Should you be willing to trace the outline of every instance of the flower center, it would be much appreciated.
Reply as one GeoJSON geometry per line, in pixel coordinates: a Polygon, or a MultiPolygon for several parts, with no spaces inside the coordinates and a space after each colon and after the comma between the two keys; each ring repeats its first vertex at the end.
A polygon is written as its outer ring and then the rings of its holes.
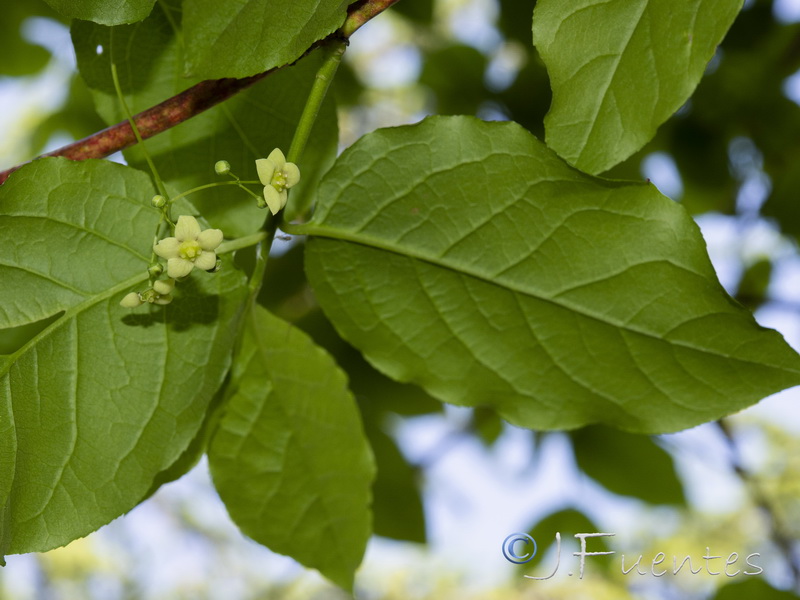
{"type": "Polygon", "coordinates": [[[272,176],[271,184],[277,191],[282,192],[286,185],[286,177],[283,171],[277,170],[272,176]]]}
{"type": "Polygon", "coordinates": [[[179,245],[178,252],[179,256],[184,259],[192,261],[202,253],[202,249],[199,243],[195,240],[186,240],[179,245]]]}

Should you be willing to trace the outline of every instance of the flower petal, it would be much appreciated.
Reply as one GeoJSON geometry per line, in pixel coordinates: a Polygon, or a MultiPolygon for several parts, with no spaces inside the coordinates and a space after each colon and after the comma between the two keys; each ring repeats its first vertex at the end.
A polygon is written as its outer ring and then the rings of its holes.
{"type": "Polygon", "coordinates": [[[159,256],[166,259],[170,259],[178,257],[180,243],[178,239],[174,237],[169,237],[161,240],[153,247],[153,251],[159,256]]]}
{"type": "Polygon", "coordinates": [[[139,306],[143,303],[139,296],[139,294],[135,292],[131,292],[124,297],[120,302],[120,306],[127,308],[135,308],[139,306]]]}
{"type": "Polygon", "coordinates": [[[190,261],[182,258],[170,258],[168,261],[168,265],[167,272],[170,278],[177,279],[189,275],[195,265],[190,261]]]}
{"type": "Polygon", "coordinates": [[[264,189],[264,197],[268,207],[272,214],[275,215],[283,207],[282,202],[281,195],[274,187],[267,185],[264,189]]]}
{"type": "Polygon", "coordinates": [[[203,250],[211,251],[216,249],[222,242],[223,238],[223,232],[219,229],[206,229],[199,234],[197,241],[203,250]]]}
{"type": "Polygon", "coordinates": [[[279,194],[281,205],[280,203],[280,208],[282,209],[286,206],[288,198],[288,193],[285,189],[281,191],[280,190],[279,194]]]}
{"type": "Polygon", "coordinates": [[[285,187],[290,188],[295,185],[300,181],[300,173],[299,169],[296,164],[292,163],[286,163],[282,170],[285,176],[286,180],[285,187]]]}
{"type": "Polygon", "coordinates": [[[263,185],[269,185],[275,170],[275,165],[270,159],[256,159],[256,165],[259,179],[263,185]]]}
{"type": "Polygon", "coordinates": [[[279,148],[275,148],[270,154],[268,158],[275,166],[276,169],[281,170],[286,163],[286,159],[283,153],[279,148]]]}
{"type": "Polygon", "coordinates": [[[205,270],[213,269],[216,265],[216,256],[215,252],[211,251],[202,251],[200,255],[196,258],[194,262],[194,266],[200,269],[205,270]]]}
{"type": "Polygon", "coordinates": [[[166,295],[171,293],[174,287],[175,283],[174,279],[169,279],[165,280],[158,280],[153,283],[153,289],[160,295],[166,295]]]}
{"type": "Polygon", "coordinates": [[[195,217],[186,215],[182,215],[178,219],[175,230],[175,237],[181,242],[188,240],[196,240],[200,232],[200,227],[195,217]]]}
{"type": "Polygon", "coordinates": [[[166,305],[170,303],[173,299],[172,295],[167,294],[159,297],[154,300],[154,303],[158,305],[166,305]]]}

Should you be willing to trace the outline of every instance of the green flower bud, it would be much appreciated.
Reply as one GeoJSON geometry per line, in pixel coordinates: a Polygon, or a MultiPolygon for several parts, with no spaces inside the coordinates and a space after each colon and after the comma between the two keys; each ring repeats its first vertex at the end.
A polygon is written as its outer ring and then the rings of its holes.
{"type": "Polygon", "coordinates": [[[153,283],[153,290],[161,296],[165,296],[170,294],[174,288],[176,282],[172,279],[168,279],[166,280],[158,280],[153,283]]]}
{"type": "Polygon", "coordinates": [[[215,163],[215,172],[219,175],[224,175],[229,173],[231,169],[230,164],[224,160],[220,160],[215,163]]]}
{"type": "Polygon", "coordinates": [[[151,279],[154,279],[158,277],[163,273],[164,268],[160,263],[156,263],[149,266],[148,270],[148,274],[151,279]]]}
{"type": "Polygon", "coordinates": [[[167,202],[165,197],[161,195],[157,195],[152,198],[151,203],[153,207],[158,208],[163,208],[167,202]]]}
{"type": "Polygon", "coordinates": [[[135,308],[144,303],[137,292],[131,292],[124,297],[120,302],[120,306],[127,308],[135,308]]]}

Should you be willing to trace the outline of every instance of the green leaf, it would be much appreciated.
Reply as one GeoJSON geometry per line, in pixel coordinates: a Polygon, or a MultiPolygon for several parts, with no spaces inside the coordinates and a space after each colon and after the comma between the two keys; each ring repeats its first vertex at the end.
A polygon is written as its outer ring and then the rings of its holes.
{"type": "Polygon", "coordinates": [[[800,358],[776,332],[758,327],[750,313],[732,300],[718,283],[699,230],[681,206],[660,195],[653,185],[600,180],[572,169],[515,123],[485,123],[466,117],[438,117],[413,126],[380,130],[364,137],[342,154],[320,184],[320,205],[311,223],[290,230],[311,235],[306,252],[307,272],[319,302],[343,338],[362,351],[371,363],[396,380],[416,382],[437,398],[456,404],[493,407],[511,423],[538,429],[572,428],[591,423],[603,423],[636,432],[650,433],[674,431],[708,421],[750,405],[766,395],[800,383],[800,358]]]}
{"type": "Polygon", "coordinates": [[[489,95],[484,85],[484,76],[487,66],[487,58],[474,48],[466,45],[453,45],[428,54],[419,80],[421,84],[427,86],[435,93],[437,114],[476,114],[482,102],[486,101],[489,95]]]}
{"type": "Polygon", "coordinates": [[[118,306],[125,293],[146,287],[146,274],[158,213],[148,205],[155,190],[144,172],[105,161],[74,162],[56,158],[38,160],[18,170],[0,189],[0,227],[5,235],[0,250],[0,329],[58,316],[0,365],[0,517],[0,550],[10,553],[50,550],[85,535],[131,509],[144,497],[157,474],[173,464],[195,436],[230,363],[230,350],[246,289],[244,278],[226,257],[220,274],[199,273],[178,285],[174,302],[163,308],[128,310],[118,306]]]}
{"type": "MultiPolygon", "coordinates": [[[[317,52],[292,67],[273,74],[227,101],[145,142],[162,178],[174,188],[183,191],[213,182],[232,181],[214,174],[214,163],[221,159],[229,160],[234,172],[244,180],[257,181],[255,159],[265,157],[277,146],[287,151],[321,59],[317,52]]],[[[121,87],[131,111],[137,113],[181,92],[196,82],[182,77],[182,50],[174,29],[180,25],[181,15],[176,7],[160,2],[149,18],[141,23],[111,29],[84,22],[73,23],[72,34],[81,75],[91,89],[98,112],[109,126],[125,119],[111,79],[111,59],[117,66],[121,87]]],[[[301,162],[302,180],[291,192],[286,218],[290,219],[307,210],[320,177],[336,157],[338,130],[334,102],[329,98],[323,105],[311,134],[313,142],[308,145],[301,162]]],[[[265,211],[258,209],[254,199],[233,185],[224,185],[194,194],[190,198],[211,224],[236,237],[255,232],[264,221],[265,211]]],[[[138,147],[125,150],[125,157],[132,166],[145,168],[144,156],[138,147]]],[[[249,186],[258,194],[263,187],[259,185],[249,186]]]]}
{"type": "MultiPolygon", "coordinates": [[[[294,323],[299,328],[309,334],[316,343],[328,351],[348,376],[350,387],[359,402],[366,417],[375,412],[407,416],[415,416],[442,412],[442,404],[417,386],[394,381],[375,369],[366,361],[361,353],[343,340],[321,310],[316,309],[294,323]]],[[[269,263],[275,262],[271,256],[269,263]]]]}
{"type": "Polygon", "coordinates": [[[304,333],[255,304],[248,315],[240,353],[234,364],[231,391],[220,424],[210,444],[209,461],[214,483],[231,516],[245,534],[274,551],[289,555],[303,564],[316,569],[343,588],[352,589],[354,571],[359,564],[371,532],[370,487],[374,474],[374,463],[346,377],[324,350],[314,344],[304,333]]]}
{"type": "Polygon", "coordinates": [[[126,0],[122,3],[118,0],[45,0],[49,5],[65,17],[90,21],[109,26],[137,22],[145,18],[151,13],[155,0],[126,0]]]}
{"type": "Polygon", "coordinates": [[[755,310],[767,301],[769,286],[772,278],[773,270],[773,266],[771,260],[767,258],[760,258],[748,266],[743,273],[739,282],[736,294],[737,299],[750,309],[755,310]]]}
{"type": "Polygon", "coordinates": [[[399,2],[392,7],[393,12],[404,16],[423,25],[430,25],[434,17],[434,11],[433,0],[415,0],[412,2],[399,2]]]}
{"type": "Polygon", "coordinates": [[[44,3],[34,0],[29,0],[25,2],[8,2],[3,5],[3,17],[0,21],[0,56],[4,57],[0,65],[0,75],[13,77],[33,74],[45,67],[51,57],[50,52],[41,46],[30,43],[22,36],[21,28],[28,19],[45,16],[50,17],[55,16],[44,3]]]}
{"type": "Polygon", "coordinates": [[[689,2],[675,2],[671,0],[538,0],[533,17],[533,41],[548,68],[554,100],[545,121],[547,144],[573,165],[588,173],[601,173],[625,159],[651,139],[660,125],[685,103],[699,82],[709,61],[742,6],[742,0],[693,0],[689,2]]]}
{"type": "Polygon", "coordinates": [[[293,62],[317,41],[332,33],[344,23],[349,0],[295,0],[288,2],[281,0],[236,0],[232,2],[220,2],[216,0],[184,0],[187,67],[191,75],[202,78],[245,77],[293,62]]]}
{"type": "Polygon", "coordinates": [[[685,500],[682,483],[676,474],[672,457],[649,437],[632,434],[599,426],[590,426],[571,433],[576,462],[583,472],[613,493],[626,496],[633,496],[652,504],[684,504],[685,500]]]}
{"type": "Polygon", "coordinates": [[[408,463],[392,438],[377,427],[368,427],[367,434],[370,445],[374,452],[378,468],[373,490],[374,496],[373,506],[375,534],[394,539],[422,543],[426,542],[425,518],[419,486],[420,472],[408,463]]]}
{"type": "MultiPolygon", "coordinates": [[[[598,526],[583,513],[573,508],[566,508],[553,513],[539,521],[529,533],[537,545],[537,552],[526,565],[529,570],[540,564],[548,548],[556,543],[555,536],[556,532],[561,533],[562,543],[569,540],[575,541],[574,535],[580,533],[590,533],[603,532],[598,526]]],[[[610,551],[607,537],[599,537],[594,539],[587,545],[590,552],[610,551]]],[[[542,576],[537,573],[532,576],[542,576]]]]}
{"type": "Polygon", "coordinates": [[[203,421],[196,435],[175,462],[157,475],[146,495],[145,499],[149,498],[162,486],[180,478],[194,468],[206,452],[210,438],[218,423],[227,388],[224,383],[214,396],[208,407],[203,421]]]}

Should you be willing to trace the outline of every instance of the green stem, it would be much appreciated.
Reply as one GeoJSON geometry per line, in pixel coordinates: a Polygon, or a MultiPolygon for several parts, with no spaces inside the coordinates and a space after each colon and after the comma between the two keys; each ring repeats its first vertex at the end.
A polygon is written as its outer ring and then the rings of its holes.
{"type": "Polygon", "coordinates": [[[113,83],[120,103],[136,138],[137,142],[140,146],[143,154],[150,169],[160,194],[167,198],[169,198],[166,188],[146,148],[143,143],[143,140],[122,92],[121,86],[119,82],[116,65],[113,61],[113,34],[111,40],[111,71],[113,83]]]}
{"type": "Polygon", "coordinates": [[[264,275],[267,271],[267,260],[269,257],[269,252],[272,247],[272,242],[275,241],[275,233],[278,228],[278,218],[271,215],[266,220],[266,229],[259,232],[263,237],[256,247],[256,263],[253,267],[253,272],[250,276],[247,286],[250,290],[250,302],[255,302],[264,280],[264,275]]]}
{"type": "Polygon", "coordinates": [[[267,239],[268,234],[264,231],[260,231],[256,233],[224,242],[217,248],[216,253],[219,254],[224,254],[255,245],[267,239]]]}
{"type": "MultiPolygon", "coordinates": [[[[279,67],[242,79],[227,78],[203,81],[164,101],[136,115],[134,119],[142,138],[146,139],[173,127],[224,101],[284,67],[279,67]]],[[[104,157],[133,145],[137,140],[129,121],[123,121],[89,136],[41,156],[61,156],[74,160],[82,160],[104,157]]],[[[359,0],[348,7],[348,16],[341,28],[329,37],[310,46],[304,56],[333,37],[348,39],[360,27],[399,0],[359,0]]],[[[6,181],[11,173],[23,165],[19,164],[0,172],[0,186],[6,181]]]]}
{"type": "MultiPolygon", "coordinates": [[[[287,162],[298,162],[302,155],[328,90],[337,70],[347,45],[347,41],[338,39],[326,48],[326,56],[322,65],[316,75],[315,80],[307,100],[296,129],[287,156],[287,162]]],[[[249,284],[252,299],[256,297],[262,284],[265,273],[267,260],[277,229],[283,226],[283,213],[281,212],[274,216],[269,214],[265,220],[262,230],[265,237],[256,250],[256,263],[249,284]]]]}
{"type": "Polygon", "coordinates": [[[326,48],[326,57],[324,62],[317,74],[293,138],[287,157],[288,162],[297,162],[301,157],[322,104],[331,83],[340,63],[348,42],[337,40],[326,48]]]}
{"type": "MultiPolygon", "coordinates": [[[[174,202],[182,198],[202,190],[225,185],[237,185],[241,188],[243,184],[258,184],[258,181],[241,181],[238,180],[234,181],[216,182],[202,185],[183,192],[170,199],[170,202],[174,202]]],[[[248,192],[247,188],[243,188],[248,192]]]]}

